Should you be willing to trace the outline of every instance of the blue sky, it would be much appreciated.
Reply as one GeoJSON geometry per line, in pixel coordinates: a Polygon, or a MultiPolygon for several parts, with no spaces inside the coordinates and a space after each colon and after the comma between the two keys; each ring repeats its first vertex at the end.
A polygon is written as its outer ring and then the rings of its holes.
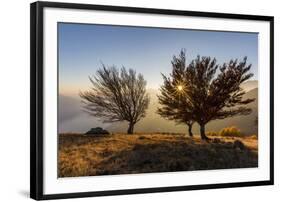
{"type": "Polygon", "coordinates": [[[78,94],[79,90],[87,90],[90,86],[88,76],[95,74],[96,70],[101,67],[101,62],[107,65],[115,65],[119,68],[123,66],[134,69],[139,73],[142,73],[147,81],[147,87],[157,89],[163,82],[160,72],[166,74],[171,73],[171,60],[173,56],[178,54],[182,48],[186,49],[188,63],[198,55],[216,57],[217,62],[221,64],[228,61],[233,58],[241,59],[245,56],[248,56],[248,62],[252,64],[251,72],[254,73],[253,79],[258,79],[258,34],[254,33],[221,32],[192,30],[152,28],[101,25],[81,24],[59,23],[58,35],[59,39],[59,88],[61,94],[78,94]]]}

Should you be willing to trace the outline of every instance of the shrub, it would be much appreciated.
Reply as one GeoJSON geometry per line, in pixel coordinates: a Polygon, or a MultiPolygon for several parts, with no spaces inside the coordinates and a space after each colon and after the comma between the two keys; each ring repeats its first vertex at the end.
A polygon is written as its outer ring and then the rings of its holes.
{"type": "Polygon", "coordinates": [[[224,128],[220,131],[220,135],[223,136],[231,136],[229,137],[235,136],[233,137],[238,137],[243,135],[239,129],[237,127],[233,126],[231,127],[224,128]]]}

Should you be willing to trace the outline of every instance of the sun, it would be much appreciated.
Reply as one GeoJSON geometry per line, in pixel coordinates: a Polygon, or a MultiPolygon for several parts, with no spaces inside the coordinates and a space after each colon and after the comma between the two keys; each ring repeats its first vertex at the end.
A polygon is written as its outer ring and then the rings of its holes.
{"type": "Polygon", "coordinates": [[[181,91],[183,90],[183,86],[182,85],[178,85],[177,88],[180,92],[181,91]]]}

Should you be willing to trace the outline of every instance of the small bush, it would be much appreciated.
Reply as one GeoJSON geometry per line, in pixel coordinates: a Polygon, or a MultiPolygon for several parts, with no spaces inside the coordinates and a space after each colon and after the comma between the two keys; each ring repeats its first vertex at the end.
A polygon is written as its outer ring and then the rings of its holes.
{"type": "Polygon", "coordinates": [[[234,137],[241,137],[243,135],[239,129],[237,127],[233,126],[232,127],[228,127],[221,130],[220,133],[221,136],[234,137]]]}

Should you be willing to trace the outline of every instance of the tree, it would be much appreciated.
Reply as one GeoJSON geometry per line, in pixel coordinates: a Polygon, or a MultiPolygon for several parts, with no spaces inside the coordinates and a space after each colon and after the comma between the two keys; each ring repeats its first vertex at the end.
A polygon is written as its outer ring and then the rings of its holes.
{"type": "MultiPolygon", "coordinates": [[[[244,106],[255,100],[253,99],[242,99],[245,92],[239,85],[251,78],[253,74],[249,72],[251,65],[247,65],[247,56],[240,62],[237,60],[232,60],[220,66],[216,64],[216,59],[214,58],[197,56],[197,59],[192,60],[190,64],[186,66],[183,74],[184,88],[184,105],[182,105],[183,109],[180,110],[187,117],[197,122],[200,126],[200,135],[203,140],[209,140],[205,133],[205,125],[212,120],[221,119],[238,115],[247,115],[251,113],[251,109],[244,106]],[[217,73],[217,68],[220,71],[217,73]]],[[[164,89],[161,89],[161,96],[168,98],[168,91],[169,85],[165,86],[165,82],[169,81],[171,78],[164,78],[164,89]]],[[[180,55],[177,59],[182,61],[186,59],[181,55],[185,55],[185,51],[181,51],[180,55]]],[[[168,100],[164,99],[163,101],[159,101],[167,107],[168,100]]]]}
{"type": "Polygon", "coordinates": [[[144,117],[149,103],[149,97],[146,91],[146,82],[144,79],[143,75],[139,74],[137,76],[136,71],[130,69],[127,71],[123,66],[120,72],[115,66],[109,67],[102,65],[102,68],[97,71],[95,77],[88,77],[93,87],[89,90],[84,92],[80,92],[80,96],[84,104],[84,109],[89,113],[94,116],[98,117],[103,118],[103,122],[114,122],[125,121],[129,122],[127,133],[132,134],[134,130],[134,125],[144,117]]]}
{"type": "Polygon", "coordinates": [[[188,108],[188,101],[186,98],[186,93],[187,87],[185,79],[186,62],[185,51],[183,50],[180,54],[178,58],[174,56],[171,62],[172,66],[172,72],[169,78],[162,74],[163,79],[164,83],[160,88],[160,95],[158,95],[159,102],[162,106],[157,109],[157,113],[163,117],[169,120],[173,120],[179,124],[186,124],[188,127],[188,132],[189,136],[193,137],[192,128],[193,122],[191,114],[186,111],[188,108]]]}

